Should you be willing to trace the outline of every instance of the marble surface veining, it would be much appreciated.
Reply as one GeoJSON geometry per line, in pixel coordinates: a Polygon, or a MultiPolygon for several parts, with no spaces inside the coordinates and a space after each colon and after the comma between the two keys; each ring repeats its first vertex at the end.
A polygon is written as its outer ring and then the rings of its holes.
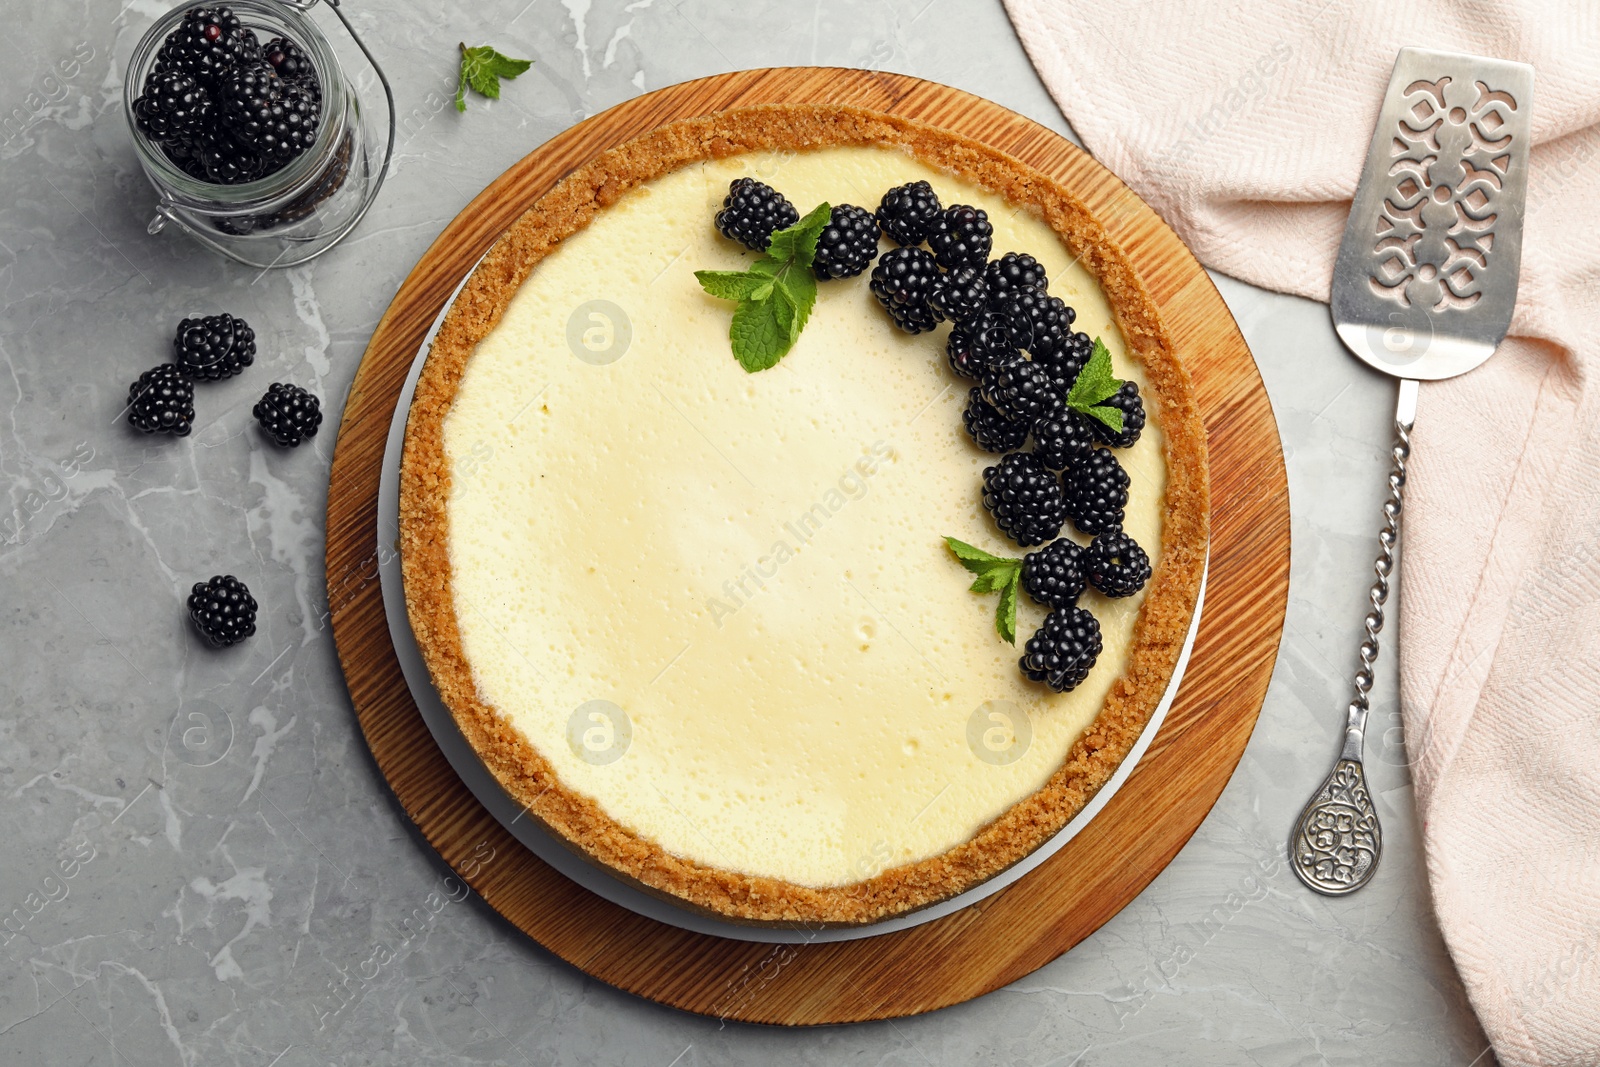
{"type": "Polygon", "coordinates": [[[1381,661],[1367,766],[1387,835],[1383,865],[1371,887],[1348,899],[1324,900],[1300,888],[1282,859],[1294,815],[1336,750],[1382,494],[1391,386],[1341,351],[1322,307],[1217,278],[1259,361],[1280,423],[1292,494],[1294,553],[1287,631],[1263,715],[1236,774],[1192,842],[1137,900],[1074,951],[1006,989],[924,1018],[796,1031],[725,1024],[659,1007],[595,982],[545,952],[468,894],[415,832],[377,773],[350,710],[326,619],[322,528],[333,428],[364,344],[402,278],[440,230],[490,178],[571,123],[640,92],[710,73],[766,65],[831,64],[894,70],[960,86],[1068,133],[996,4],[950,0],[719,4],[709,0],[521,0],[434,4],[349,0],[345,8],[393,77],[401,112],[396,161],[383,197],[346,245],[310,266],[264,273],[220,261],[176,234],[146,235],[153,197],[136,167],[121,112],[121,77],[134,43],[165,5],[157,0],[81,0],[7,6],[0,67],[0,842],[0,1062],[113,1065],[604,1064],[675,1067],[717,1064],[1352,1064],[1461,1065],[1492,1063],[1431,917],[1396,705],[1393,655],[1381,661]],[[129,381],[164,358],[177,319],[226,309],[250,320],[260,337],[258,363],[240,378],[198,388],[196,429],[186,441],[139,436],[120,419],[129,381]],[[187,627],[182,601],[192,582],[224,571],[243,577],[263,606],[259,634],[227,654],[206,651],[187,627]],[[307,447],[276,450],[253,427],[249,407],[272,380],[297,381],[327,399],[330,426],[307,447]],[[488,42],[536,64],[498,100],[453,110],[457,41],[488,42]]]}

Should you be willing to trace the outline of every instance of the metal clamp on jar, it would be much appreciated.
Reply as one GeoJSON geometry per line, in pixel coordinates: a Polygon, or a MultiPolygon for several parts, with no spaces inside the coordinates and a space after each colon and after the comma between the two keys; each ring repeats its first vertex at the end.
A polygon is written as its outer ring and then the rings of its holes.
{"type": "Polygon", "coordinates": [[[230,0],[227,7],[239,23],[217,24],[217,8],[196,9],[192,3],[174,9],[154,24],[135,47],[124,89],[125,113],[141,165],[158,196],[156,212],[147,229],[154,235],[172,221],[200,243],[244,264],[266,268],[301,264],[330,249],[354,228],[377,198],[395,143],[395,102],[388,79],[335,0],[325,0],[375,71],[388,105],[388,137],[381,162],[373,164],[361,100],[323,32],[307,14],[319,0],[230,0]],[[191,68],[235,53],[262,73],[261,113],[267,110],[278,72],[265,65],[271,58],[283,63],[283,49],[263,49],[261,44],[281,41],[298,46],[290,65],[309,64],[310,72],[300,71],[296,90],[315,102],[300,101],[296,121],[314,111],[317,124],[313,132],[304,123],[295,133],[304,140],[285,147],[264,137],[261,155],[252,153],[225,124],[253,114],[237,98],[255,87],[248,78],[231,83],[232,97],[225,102],[208,98],[203,72],[190,92],[193,107],[184,111],[184,74],[174,56],[188,43],[191,68]],[[150,78],[168,74],[161,104],[140,100],[150,78]],[[245,167],[221,156],[240,151],[245,167]],[[187,122],[190,133],[180,138],[175,130],[187,122]],[[168,43],[174,32],[181,38],[178,47],[168,43]],[[210,24],[190,14],[213,16],[210,24]]]}

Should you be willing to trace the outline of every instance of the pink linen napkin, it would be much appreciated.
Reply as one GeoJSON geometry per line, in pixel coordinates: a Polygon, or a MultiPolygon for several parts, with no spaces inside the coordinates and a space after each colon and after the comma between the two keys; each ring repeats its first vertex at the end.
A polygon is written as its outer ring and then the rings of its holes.
{"type": "Polygon", "coordinates": [[[1174,2],[1104,5],[1048,0],[1005,0],[1010,17],[1048,89],[1088,148],[1164,216],[1206,265],[1253,284],[1327,301],[1335,253],[1397,50],[1418,45],[1519,60],[1535,66],[1532,153],[1520,295],[1510,336],[1487,364],[1467,376],[1422,386],[1403,535],[1399,638],[1402,710],[1434,901],[1442,933],[1502,1064],[1600,1065],[1600,391],[1593,374],[1600,356],[1600,7],[1592,3],[1451,3],[1440,0],[1317,0],[1304,4],[1174,2]]]}

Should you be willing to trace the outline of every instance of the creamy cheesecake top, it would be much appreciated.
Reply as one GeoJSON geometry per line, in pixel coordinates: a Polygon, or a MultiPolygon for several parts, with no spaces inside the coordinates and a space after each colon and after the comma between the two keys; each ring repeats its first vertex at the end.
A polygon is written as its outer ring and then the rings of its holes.
{"type": "MultiPolygon", "coordinates": [[[[591,798],[617,823],[672,854],[711,867],[818,887],[845,885],[954,848],[1046,783],[1096,716],[1126,665],[1143,594],[1112,601],[1089,589],[1079,601],[1100,620],[1105,648],[1084,684],[1063,695],[1022,678],[1016,659],[1044,612],[1023,595],[1014,647],[993,632],[993,598],[977,596],[942,541],[948,534],[1000,555],[1021,556],[980,505],[981,471],[999,457],[979,451],[960,427],[968,388],[945,365],[946,331],[909,337],[892,327],[861,278],[820,283],[818,303],[796,345],[775,368],[749,375],[729,353],[729,305],[700,291],[695,269],[741,269],[753,255],[717,235],[709,222],[733,178],[749,174],[780,187],[802,212],[821,201],[873,206],[889,187],[928,179],[943,201],[985,208],[995,229],[994,252],[1029,252],[1048,271],[1051,291],[1077,310],[1076,329],[1102,339],[1120,376],[1150,392],[1144,367],[1130,357],[1103,290],[1040,217],[891,146],[836,146],[797,152],[754,153],[687,165],[629,191],[536,265],[466,364],[443,427],[451,588],[461,646],[480,699],[548,761],[564,787],[591,798]]],[[[1166,473],[1159,406],[1138,443],[1117,453],[1132,480],[1124,527],[1160,566],[1166,473]]]]}

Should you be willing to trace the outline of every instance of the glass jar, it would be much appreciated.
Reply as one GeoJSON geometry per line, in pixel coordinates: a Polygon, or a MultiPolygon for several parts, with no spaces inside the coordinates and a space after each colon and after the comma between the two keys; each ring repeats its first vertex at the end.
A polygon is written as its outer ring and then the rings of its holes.
{"type": "Polygon", "coordinates": [[[392,154],[395,134],[394,97],[386,77],[335,1],[326,1],[375,71],[386,96],[389,115],[388,138],[382,161],[374,166],[369,155],[369,137],[360,100],[325,35],[306,13],[318,0],[229,0],[228,6],[262,43],[280,35],[300,45],[315,68],[322,94],[320,124],[312,145],[282,168],[255,181],[233,185],[216,184],[190,176],[168,157],[162,146],[139,129],[132,108],[167,36],[179,25],[194,2],[173,9],[152,25],[134,49],[124,88],[124,111],[140,163],[157,194],[156,214],[147,228],[155,235],[172,222],[202,244],[240,262],[265,268],[301,264],[328,250],[354,228],[376,197],[392,154]]]}

